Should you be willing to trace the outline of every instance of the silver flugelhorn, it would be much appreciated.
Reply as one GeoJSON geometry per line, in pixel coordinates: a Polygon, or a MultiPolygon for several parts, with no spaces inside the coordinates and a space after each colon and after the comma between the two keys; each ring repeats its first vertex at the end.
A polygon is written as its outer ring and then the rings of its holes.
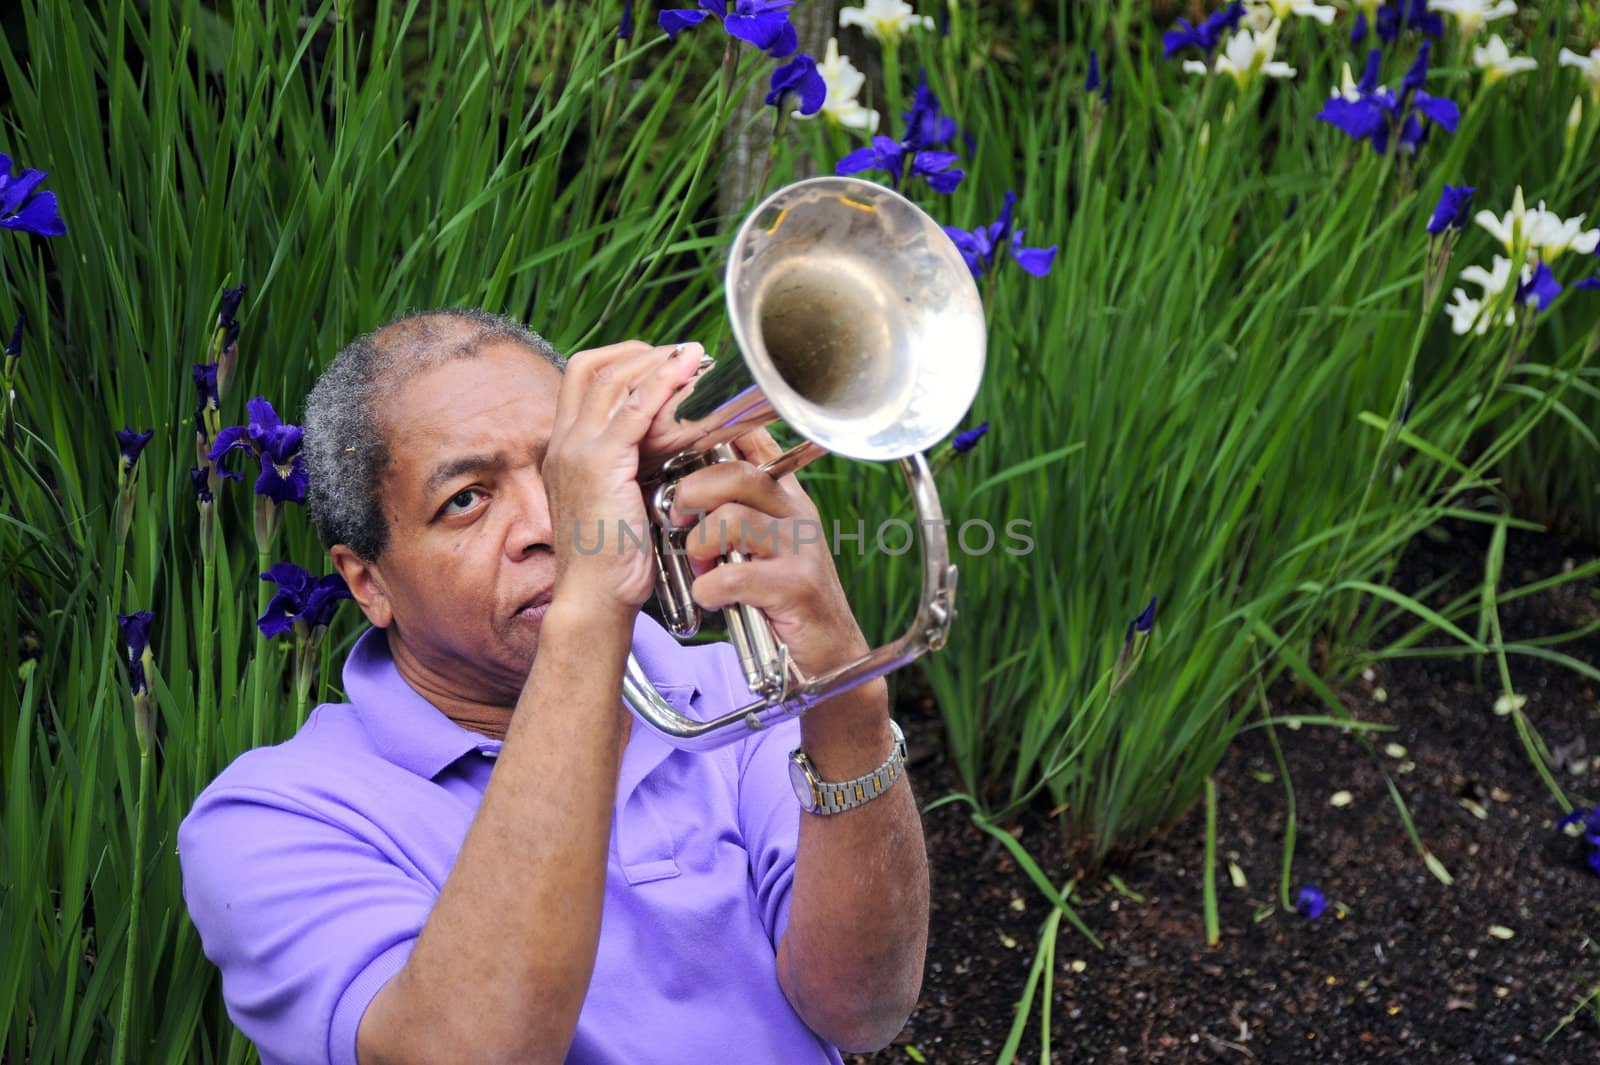
{"type": "Polygon", "coordinates": [[[943,647],[952,619],[956,578],[936,487],[923,452],[953,431],[975,398],[984,367],[986,331],[977,287],[955,244],[925,212],[889,188],[855,178],[821,177],[791,184],[764,200],[745,221],[732,246],[725,278],[727,308],[742,360],[724,359],[700,378],[672,415],[680,447],[669,454],[641,456],[641,471],[658,570],[657,594],[667,626],[681,639],[696,633],[701,612],[688,594],[692,575],[683,550],[689,530],[672,528],[667,516],[678,478],[706,465],[738,458],[730,442],[754,429],[782,420],[805,441],[762,468],[777,478],[829,452],[865,461],[897,461],[914,500],[922,565],[921,603],[916,617],[901,638],[815,677],[802,675],[760,611],[744,605],[728,609],[725,621],[756,701],[713,721],[699,722],[679,712],[658,693],[630,654],[623,695],[636,717],[678,749],[705,750],[721,746],[943,647]]]}

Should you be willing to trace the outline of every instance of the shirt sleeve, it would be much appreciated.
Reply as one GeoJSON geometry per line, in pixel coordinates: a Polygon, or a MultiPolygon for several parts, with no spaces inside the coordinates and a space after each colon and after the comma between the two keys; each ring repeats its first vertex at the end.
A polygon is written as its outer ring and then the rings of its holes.
{"type": "Polygon", "coordinates": [[[356,1034],[362,1015],[379,990],[404,965],[436,899],[434,888],[387,859],[377,846],[292,798],[263,789],[235,787],[204,793],[178,829],[185,901],[208,956],[221,970],[224,999],[231,1019],[257,1046],[263,1065],[356,1065],[356,1034]]]}
{"type": "Polygon", "coordinates": [[[788,766],[789,753],[800,745],[799,719],[789,719],[745,741],[739,759],[738,812],[741,833],[749,853],[753,886],[763,926],[775,950],[787,927],[794,874],[801,811],[790,782],[788,766]]]}

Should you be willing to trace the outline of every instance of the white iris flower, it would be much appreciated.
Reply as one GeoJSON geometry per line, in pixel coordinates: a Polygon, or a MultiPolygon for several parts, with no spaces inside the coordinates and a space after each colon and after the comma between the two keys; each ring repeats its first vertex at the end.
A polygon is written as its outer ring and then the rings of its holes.
{"type": "MultiPolygon", "coordinates": [[[[1452,331],[1459,336],[1471,331],[1484,335],[1492,323],[1483,313],[1484,309],[1494,304],[1512,281],[1511,260],[1503,256],[1494,256],[1492,271],[1478,266],[1469,266],[1460,273],[1461,280],[1478,285],[1483,291],[1479,299],[1470,298],[1464,289],[1458,287],[1452,290],[1453,303],[1445,307],[1452,320],[1452,331]]],[[[1514,308],[1508,308],[1501,324],[1508,326],[1516,324],[1514,308]]],[[[1531,268],[1525,268],[1524,274],[1531,275],[1531,268]]]]}
{"type": "MultiPolygon", "coordinates": [[[[860,104],[856,97],[865,83],[865,75],[854,66],[850,59],[839,54],[837,39],[830,38],[824,56],[817,64],[817,69],[827,88],[826,98],[820,110],[821,114],[845,127],[875,133],[880,123],[879,113],[860,104]]],[[[794,118],[811,118],[816,116],[807,116],[795,111],[794,118]]]]}
{"type": "Polygon", "coordinates": [[[1463,37],[1471,37],[1481,31],[1489,22],[1513,15],[1518,11],[1518,5],[1510,0],[1499,0],[1495,3],[1488,0],[1429,0],[1428,6],[1430,10],[1447,13],[1454,16],[1463,37]]]}
{"type": "MultiPolygon", "coordinates": [[[[1291,78],[1297,74],[1295,68],[1273,58],[1280,23],[1275,20],[1265,30],[1254,33],[1247,29],[1238,29],[1228,40],[1216,61],[1216,72],[1226,74],[1234,79],[1241,89],[1247,87],[1259,76],[1291,78]]],[[[1191,60],[1183,62],[1183,71],[1204,74],[1210,72],[1202,62],[1191,60]]]]}
{"type": "Polygon", "coordinates": [[[1589,82],[1591,95],[1600,102],[1600,46],[1596,46],[1587,56],[1583,56],[1566,48],[1561,49],[1558,57],[1559,65],[1565,67],[1569,66],[1578,69],[1589,82]]]}
{"type": "Polygon", "coordinates": [[[869,37],[892,46],[910,28],[933,29],[934,23],[930,16],[916,16],[911,5],[901,0],[864,0],[862,8],[846,8],[840,11],[839,24],[841,28],[859,26],[869,37]]]}
{"type": "Polygon", "coordinates": [[[1472,54],[1474,65],[1486,71],[1486,80],[1492,83],[1504,77],[1517,73],[1537,69],[1538,64],[1535,59],[1525,56],[1513,57],[1503,39],[1497,34],[1490,37],[1487,45],[1474,47],[1472,54]]]}
{"type": "Polygon", "coordinates": [[[1291,16],[1312,17],[1324,25],[1331,25],[1337,12],[1333,6],[1317,3],[1312,0],[1259,0],[1249,5],[1253,18],[1257,11],[1264,9],[1269,13],[1271,19],[1281,20],[1291,16]]]}
{"type": "Polygon", "coordinates": [[[1568,251],[1580,254],[1593,253],[1600,244],[1600,228],[1585,230],[1582,226],[1586,216],[1581,214],[1571,219],[1563,219],[1559,214],[1547,210],[1542,200],[1533,210],[1526,209],[1520,185],[1514,195],[1512,210],[1500,217],[1488,211],[1480,211],[1473,218],[1512,254],[1516,255],[1519,242],[1524,247],[1529,262],[1543,261],[1549,263],[1568,251]]]}
{"type": "Polygon", "coordinates": [[[1582,214],[1570,219],[1563,219],[1557,214],[1544,210],[1541,201],[1537,218],[1533,221],[1530,239],[1534,247],[1539,248],[1542,260],[1549,263],[1568,251],[1584,255],[1594,252],[1600,245],[1600,228],[1584,230],[1583,225],[1586,215],[1582,214]]]}

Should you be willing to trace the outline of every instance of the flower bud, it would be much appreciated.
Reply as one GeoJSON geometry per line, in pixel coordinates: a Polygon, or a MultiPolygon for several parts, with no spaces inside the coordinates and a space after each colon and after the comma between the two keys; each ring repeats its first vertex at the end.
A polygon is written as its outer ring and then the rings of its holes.
{"type": "Polygon", "coordinates": [[[134,710],[134,725],[137,740],[141,754],[148,752],[151,748],[151,743],[153,732],[153,715],[148,689],[133,696],[134,710]]]}
{"type": "Polygon", "coordinates": [[[1564,138],[1565,153],[1570,153],[1573,149],[1583,118],[1582,97],[1575,97],[1566,122],[1564,138]]]}
{"type": "Polygon", "coordinates": [[[256,495],[254,502],[254,532],[258,551],[264,553],[269,551],[275,542],[280,524],[281,504],[266,495],[256,495]]]}

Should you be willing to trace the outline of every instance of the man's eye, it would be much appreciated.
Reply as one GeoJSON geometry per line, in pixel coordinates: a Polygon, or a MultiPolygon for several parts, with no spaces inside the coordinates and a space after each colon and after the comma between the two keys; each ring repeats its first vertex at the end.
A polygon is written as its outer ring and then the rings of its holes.
{"type": "Polygon", "coordinates": [[[473,508],[477,503],[479,494],[477,489],[464,489],[450,498],[440,512],[444,515],[461,514],[473,508]]]}

